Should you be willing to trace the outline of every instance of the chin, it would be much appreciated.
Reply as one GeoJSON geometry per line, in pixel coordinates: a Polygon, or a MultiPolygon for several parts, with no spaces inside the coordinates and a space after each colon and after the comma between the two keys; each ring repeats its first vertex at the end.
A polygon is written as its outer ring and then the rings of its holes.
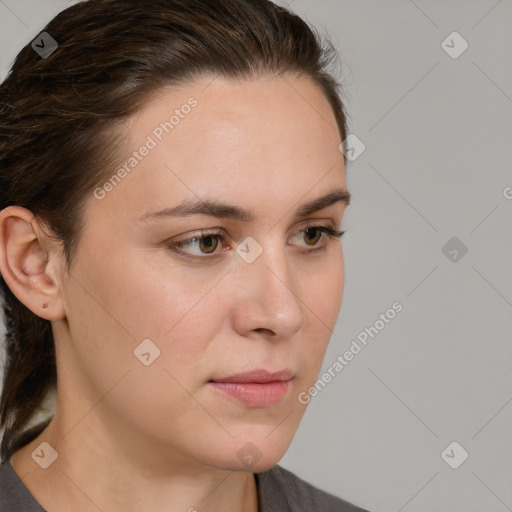
{"type": "Polygon", "coordinates": [[[217,463],[217,467],[220,467],[225,470],[236,472],[258,473],[266,471],[278,463],[281,457],[277,456],[262,456],[259,459],[255,457],[251,460],[246,454],[245,460],[234,459],[227,460],[222,464],[217,463]]]}
{"type": "Polygon", "coordinates": [[[284,436],[279,437],[276,431],[269,435],[269,430],[266,428],[264,433],[258,436],[251,438],[247,437],[242,441],[237,442],[234,452],[234,461],[232,458],[230,463],[234,464],[233,471],[244,471],[253,473],[266,471],[279,462],[287,450],[292,440],[291,436],[284,437],[284,436]]]}

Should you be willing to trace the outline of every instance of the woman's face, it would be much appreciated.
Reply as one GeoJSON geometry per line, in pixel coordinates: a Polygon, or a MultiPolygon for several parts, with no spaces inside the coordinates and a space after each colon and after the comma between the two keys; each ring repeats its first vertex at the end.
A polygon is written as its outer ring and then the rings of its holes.
{"type": "Polygon", "coordinates": [[[277,463],[288,447],[306,407],[297,396],[316,382],[341,303],[345,279],[341,243],[318,230],[299,231],[309,225],[339,229],[346,205],[341,196],[318,208],[300,212],[303,206],[336,191],[346,191],[345,169],[334,114],[320,90],[306,78],[272,78],[238,82],[220,78],[199,81],[181,90],[166,90],[126,123],[127,147],[108,185],[97,189],[86,205],[84,230],[68,277],[62,272],[62,298],[66,318],[54,323],[57,347],[59,386],[57,414],[68,417],[70,431],[67,440],[79,435],[81,422],[89,432],[123,451],[123,455],[168,463],[197,464],[238,471],[261,471],[277,463]],[[287,384],[247,384],[215,385],[210,382],[252,370],[289,371],[287,384]],[[208,212],[170,215],[169,209],[206,201],[216,208],[208,212]]]}

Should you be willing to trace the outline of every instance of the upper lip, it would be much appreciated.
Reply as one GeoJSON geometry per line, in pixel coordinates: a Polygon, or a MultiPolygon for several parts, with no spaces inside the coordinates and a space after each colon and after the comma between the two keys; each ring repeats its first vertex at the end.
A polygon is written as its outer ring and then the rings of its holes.
{"type": "Polygon", "coordinates": [[[212,381],[221,383],[226,382],[231,382],[262,383],[267,383],[277,381],[287,381],[292,379],[294,375],[290,369],[287,369],[275,372],[271,372],[265,369],[256,369],[251,371],[234,374],[226,377],[212,379],[212,381]]]}

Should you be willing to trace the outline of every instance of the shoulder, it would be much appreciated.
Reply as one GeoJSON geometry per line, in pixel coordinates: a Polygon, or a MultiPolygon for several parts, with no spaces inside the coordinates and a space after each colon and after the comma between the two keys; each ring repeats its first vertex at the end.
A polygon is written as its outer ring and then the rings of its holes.
{"type": "Polygon", "coordinates": [[[0,465],[0,510],[7,512],[44,512],[44,510],[37,502],[16,473],[8,460],[4,460],[0,465]]]}
{"type": "Polygon", "coordinates": [[[295,474],[279,465],[275,465],[267,471],[255,474],[258,485],[259,498],[262,505],[262,512],[319,512],[369,512],[364,509],[358,507],[351,503],[318,488],[300,478],[295,474]]]}
{"type": "Polygon", "coordinates": [[[7,451],[5,455],[0,461],[0,512],[45,512],[27,488],[10,463],[10,458],[12,454],[32,440],[46,427],[49,421],[45,421],[28,429],[17,436],[9,443],[7,451]]]}

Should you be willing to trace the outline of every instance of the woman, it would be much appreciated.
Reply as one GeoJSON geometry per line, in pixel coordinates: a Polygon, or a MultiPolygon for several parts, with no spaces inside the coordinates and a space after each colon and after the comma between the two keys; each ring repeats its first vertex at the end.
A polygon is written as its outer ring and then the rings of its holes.
{"type": "Polygon", "coordinates": [[[303,20],[266,0],[154,0],[148,7],[135,0],[88,0],[64,10],[20,53],[0,90],[0,265],[7,335],[7,355],[0,409],[0,421],[4,431],[0,477],[0,509],[31,511],[147,510],[157,511],[354,511],[362,509],[312,486],[277,464],[292,440],[307,405],[297,398],[315,383],[341,305],[344,277],[340,224],[349,201],[341,143],[346,137],[346,123],[335,80],[325,71],[331,55],[303,20]],[[56,412],[47,420],[27,430],[30,419],[52,392],[56,392],[56,412]]]}

